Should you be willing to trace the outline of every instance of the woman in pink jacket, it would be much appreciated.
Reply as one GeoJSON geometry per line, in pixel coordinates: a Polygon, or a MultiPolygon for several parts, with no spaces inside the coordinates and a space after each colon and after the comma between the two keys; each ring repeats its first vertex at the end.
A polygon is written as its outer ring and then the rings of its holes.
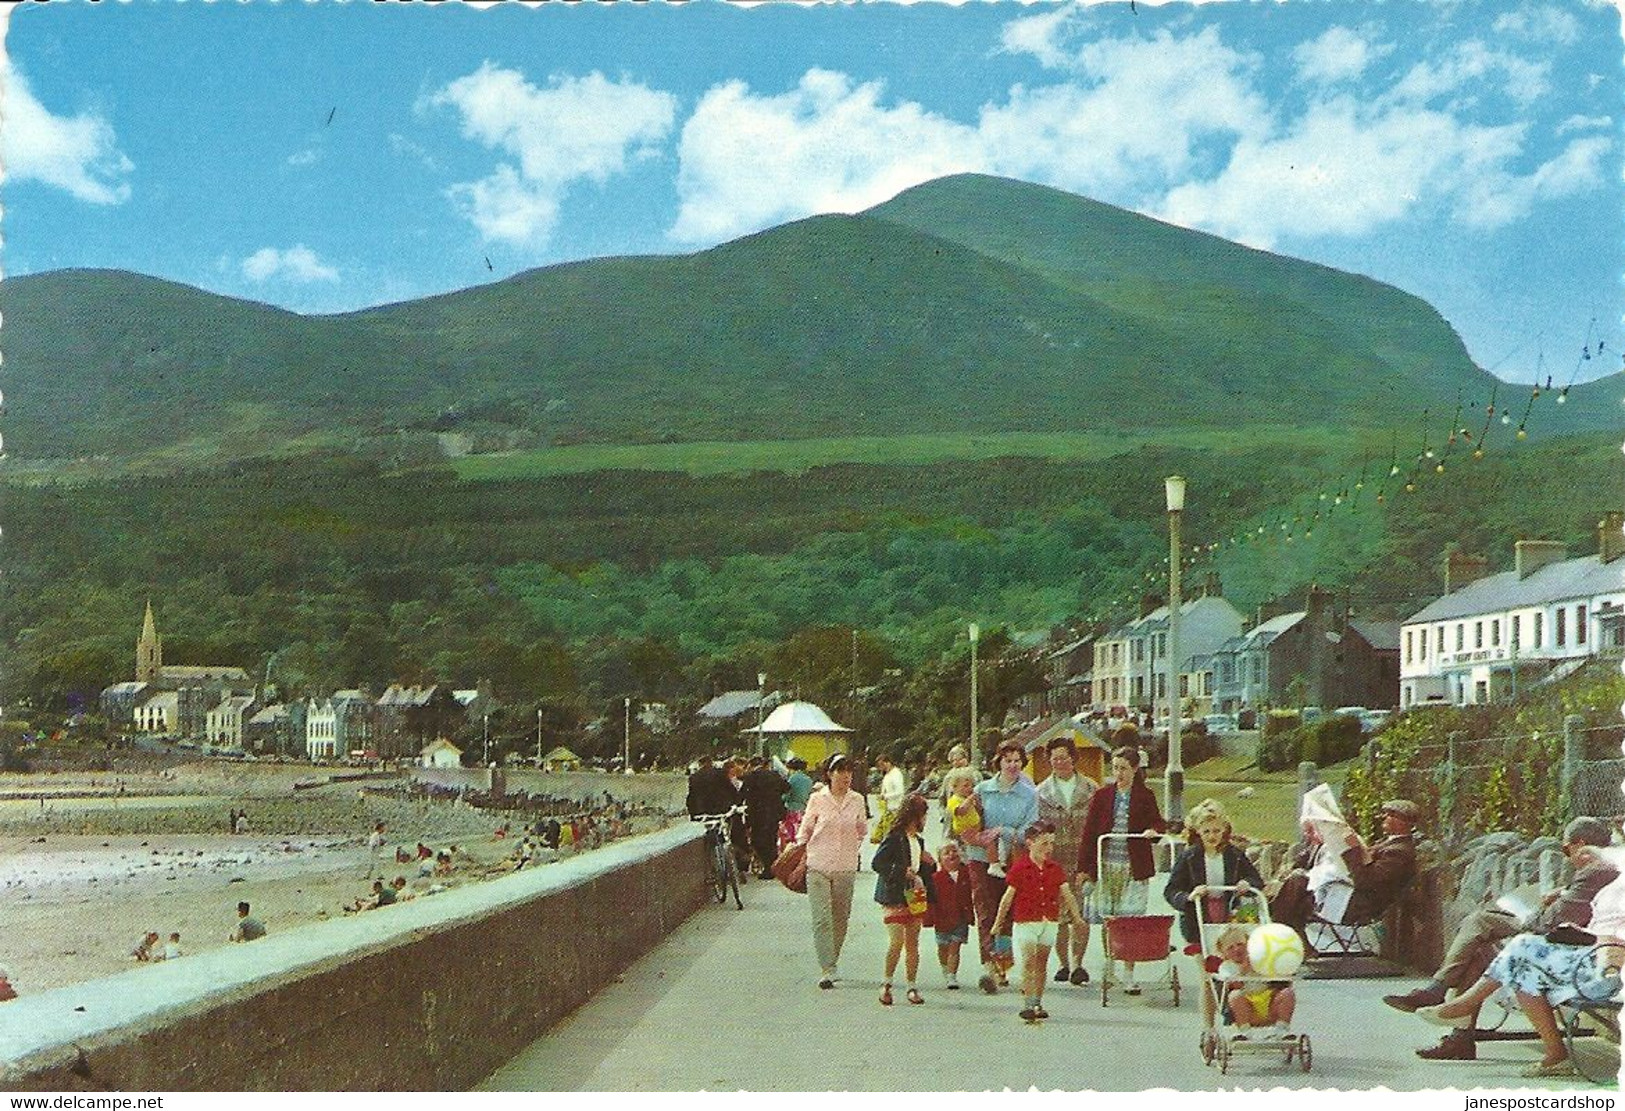
{"type": "Polygon", "coordinates": [[[807,846],[807,890],[811,912],[814,945],[822,972],[819,987],[826,990],[835,987],[839,958],[847,930],[860,851],[867,828],[865,800],[852,787],[852,763],[845,754],[835,754],[826,763],[827,788],[816,790],[809,800],[797,834],[797,843],[807,846]]]}

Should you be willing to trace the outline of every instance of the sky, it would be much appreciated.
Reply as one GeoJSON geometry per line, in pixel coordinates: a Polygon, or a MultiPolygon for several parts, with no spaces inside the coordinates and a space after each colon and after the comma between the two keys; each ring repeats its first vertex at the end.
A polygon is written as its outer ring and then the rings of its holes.
{"type": "Polygon", "coordinates": [[[1510,380],[1584,380],[1622,368],[1621,16],[1601,0],[1144,4],[965,3],[544,5],[540,7],[139,1],[113,4],[56,3],[8,9],[0,130],[5,275],[81,266],[129,269],[303,312],[339,312],[481,284],[537,267],[605,255],[687,253],[814,213],[857,212],[938,175],[973,171],[1038,182],[1251,245],[1386,280],[1435,304],[1483,367],[1510,380]]]}

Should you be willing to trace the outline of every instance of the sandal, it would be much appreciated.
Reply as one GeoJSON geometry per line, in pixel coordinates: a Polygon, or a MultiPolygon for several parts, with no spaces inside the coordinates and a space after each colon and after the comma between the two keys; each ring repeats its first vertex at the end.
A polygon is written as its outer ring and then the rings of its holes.
{"type": "Polygon", "coordinates": [[[919,1005],[924,1003],[923,997],[919,991],[915,989],[910,989],[907,994],[907,999],[910,1004],[919,1005]]]}
{"type": "Polygon", "coordinates": [[[883,1005],[888,1006],[893,1005],[893,998],[890,984],[884,985],[878,1001],[883,1005]]]}

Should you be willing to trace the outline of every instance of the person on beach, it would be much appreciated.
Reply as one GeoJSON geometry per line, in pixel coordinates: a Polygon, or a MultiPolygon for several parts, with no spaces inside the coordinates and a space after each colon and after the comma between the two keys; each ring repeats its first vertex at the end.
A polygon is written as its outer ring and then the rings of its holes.
{"type": "Polygon", "coordinates": [[[228,940],[232,942],[247,942],[263,938],[266,934],[266,928],[261,921],[252,916],[250,903],[243,901],[237,904],[238,921],[228,940]]]}
{"type": "Polygon", "coordinates": [[[234,826],[234,830],[237,835],[246,835],[249,831],[249,824],[246,809],[237,813],[234,826]]]}
{"type": "Polygon", "coordinates": [[[923,796],[911,795],[902,800],[894,812],[892,827],[871,860],[876,876],[874,900],[881,905],[889,942],[880,1002],[886,1006],[892,1005],[892,981],[900,955],[904,958],[909,1004],[923,1004],[923,998],[917,987],[920,929],[929,904],[928,887],[935,865],[924,844],[923,831],[928,805],[923,796]]]}
{"type": "Polygon", "coordinates": [[[838,974],[838,964],[848,925],[861,844],[867,830],[866,803],[863,796],[852,788],[853,772],[851,758],[839,753],[830,757],[826,765],[827,786],[811,794],[797,834],[797,844],[806,846],[808,892],[814,943],[821,970],[820,989],[834,989],[838,974]]]}
{"type": "Polygon", "coordinates": [[[160,934],[155,931],[148,931],[130,953],[131,957],[139,962],[147,962],[154,959],[153,951],[155,946],[160,942],[160,934]]]}
{"type": "Polygon", "coordinates": [[[1021,962],[1021,978],[1025,1005],[1019,1017],[1032,1023],[1049,1017],[1041,1002],[1048,975],[1048,957],[1056,939],[1058,923],[1063,914],[1081,925],[1082,915],[1068,883],[1066,869],[1054,859],[1055,826],[1040,820],[1026,830],[1027,854],[1014,860],[1006,871],[1005,886],[993,924],[994,934],[1002,933],[1006,922],[1012,922],[1012,938],[1021,962]]]}
{"type": "Polygon", "coordinates": [[[18,994],[11,982],[9,972],[4,968],[0,966],[0,1003],[18,998],[18,994]]]}
{"type": "Polygon", "coordinates": [[[167,961],[177,959],[182,956],[183,952],[181,945],[181,936],[179,932],[171,932],[168,939],[164,945],[159,959],[167,961]]]}

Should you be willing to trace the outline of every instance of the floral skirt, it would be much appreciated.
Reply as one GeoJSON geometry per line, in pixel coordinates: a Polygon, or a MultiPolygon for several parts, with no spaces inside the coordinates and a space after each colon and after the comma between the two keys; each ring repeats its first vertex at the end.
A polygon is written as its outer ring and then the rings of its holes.
{"type": "Polygon", "coordinates": [[[1590,947],[1556,944],[1539,934],[1525,933],[1512,938],[1489,965],[1486,974],[1501,985],[1501,996],[1509,1003],[1515,1003],[1514,992],[1542,996],[1553,1005],[1576,999],[1598,1001],[1610,998],[1618,982],[1604,973],[1598,953],[1590,947]]]}
{"type": "Polygon", "coordinates": [[[1103,917],[1126,915],[1145,915],[1148,904],[1148,881],[1133,879],[1130,864],[1115,864],[1108,861],[1103,866],[1094,887],[1081,908],[1088,920],[1099,923],[1103,917]]]}

